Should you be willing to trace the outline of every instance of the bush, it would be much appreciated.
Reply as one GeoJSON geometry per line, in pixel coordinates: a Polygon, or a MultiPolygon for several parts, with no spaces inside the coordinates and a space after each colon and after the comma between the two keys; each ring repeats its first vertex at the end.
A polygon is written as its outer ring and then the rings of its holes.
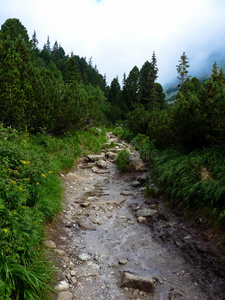
{"type": "Polygon", "coordinates": [[[118,167],[119,170],[123,172],[127,171],[129,161],[129,157],[130,155],[128,151],[124,149],[120,152],[119,153],[116,159],[116,163],[118,167]]]}

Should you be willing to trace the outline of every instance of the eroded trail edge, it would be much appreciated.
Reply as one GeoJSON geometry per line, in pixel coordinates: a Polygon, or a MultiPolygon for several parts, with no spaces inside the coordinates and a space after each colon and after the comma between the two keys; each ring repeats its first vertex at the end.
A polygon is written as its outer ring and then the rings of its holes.
{"type": "MultiPolygon", "coordinates": [[[[138,153],[127,144],[108,133],[108,145],[113,141],[115,148],[107,150],[96,156],[89,156],[80,160],[74,170],[62,176],[65,192],[64,198],[65,204],[65,209],[56,221],[48,229],[49,240],[45,242],[54,255],[55,263],[59,269],[56,288],[60,294],[55,299],[99,300],[126,299],[188,299],[206,299],[224,299],[224,267],[221,263],[217,248],[217,244],[208,230],[202,230],[201,232],[167,209],[159,197],[149,198],[144,196],[145,185],[146,181],[151,182],[149,173],[144,164],[138,157],[138,153]],[[117,169],[113,161],[117,153],[126,147],[131,153],[130,171],[122,174],[117,169]]],[[[153,183],[152,187],[156,189],[153,183]]]]}

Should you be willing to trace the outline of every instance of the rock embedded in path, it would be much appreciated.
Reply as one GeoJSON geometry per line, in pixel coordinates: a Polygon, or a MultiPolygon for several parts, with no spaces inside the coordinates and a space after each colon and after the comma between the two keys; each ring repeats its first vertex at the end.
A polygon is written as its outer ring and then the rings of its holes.
{"type": "Polygon", "coordinates": [[[142,171],[146,171],[146,167],[142,159],[133,159],[135,160],[131,160],[128,165],[128,170],[131,171],[136,171],[134,172],[142,171]]]}
{"type": "Polygon", "coordinates": [[[122,191],[121,194],[122,195],[126,196],[133,195],[133,192],[129,191],[122,191]]]}
{"type": "Polygon", "coordinates": [[[61,292],[58,297],[57,300],[72,300],[73,298],[73,294],[72,293],[68,291],[63,291],[65,292],[61,292]]]}
{"type": "Polygon", "coordinates": [[[98,167],[106,169],[107,168],[107,164],[105,160],[101,159],[97,161],[96,160],[96,164],[98,167]]]}
{"type": "Polygon", "coordinates": [[[106,155],[107,158],[114,160],[116,158],[117,154],[113,152],[107,152],[106,155]]]}
{"type": "Polygon", "coordinates": [[[97,161],[102,159],[105,157],[102,155],[87,155],[87,158],[91,161],[97,161]]]}
{"type": "Polygon", "coordinates": [[[82,208],[83,206],[85,208],[90,206],[92,204],[89,202],[85,202],[80,204],[82,208]]]}
{"type": "Polygon", "coordinates": [[[144,217],[140,216],[139,218],[138,216],[138,222],[141,223],[145,222],[147,219],[144,217]]]}
{"type": "Polygon", "coordinates": [[[141,185],[141,182],[139,181],[133,181],[131,184],[132,187],[137,187],[141,185]]]}
{"type": "Polygon", "coordinates": [[[145,217],[154,216],[158,211],[157,209],[153,209],[143,208],[139,210],[138,210],[136,214],[138,218],[139,217],[145,217]]]}
{"type": "Polygon", "coordinates": [[[67,291],[69,288],[69,283],[65,281],[61,281],[58,285],[56,285],[55,289],[58,291],[67,291]]]}
{"type": "Polygon", "coordinates": [[[120,286],[125,287],[132,288],[141,290],[146,292],[153,293],[156,287],[155,285],[152,277],[142,276],[137,275],[126,272],[123,273],[122,285],[120,286]]]}
{"type": "Polygon", "coordinates": [[[60,256],[64,256],[66,254],[65,251],[57,249],[54,249],[54,252],[60,255],[60,256]]]}
{"type": "Polygon", "coordinates": [[[92,224],[87,221],[83,220],[80,220],[82,221],[78,221],[80,222],[78,223],[81,229],[88,230],[96,230],[96,227],[92,225],[92,224]]]}
{"type": "Polygon", "coordinates": [[[92,258],[91,256],[85,253],[80,253],[82,254],[78,255],[78,259],[84,262],[90,261],[92,258]]]}
{"type": "Polygon", "coordinates": [[[48,240],[44,241],[45,246],[49,248],[54,249],[56,248],[56,244],[51,240],[48,240]]]}
{"type": "Polygon", "coordinates": [[[93,167],[92,169],[92,173],[93,172],[97,174],[105,174],[110,173],[110,171],[106,169],[98,169],[97,167],[93,167]]]}

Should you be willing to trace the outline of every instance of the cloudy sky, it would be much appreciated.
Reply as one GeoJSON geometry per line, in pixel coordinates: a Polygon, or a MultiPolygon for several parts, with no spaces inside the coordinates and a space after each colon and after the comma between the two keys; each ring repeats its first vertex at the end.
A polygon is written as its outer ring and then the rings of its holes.
{"type": "Polygon", "coordinates": [[[121,83],[124,72],[128,75],[131,70],[136,64],[140,69],[146,60],[150,60],[154,50],[156,54],[159,71],[158,82],[165,85],[177,76],[176,71],[176,66],[181,55],[185,50],[190,62],[190,74],[197,75],[211,69],[211,61],[220,61],[225,58],[225,0],[219,0],[108,0],[65,0],[61,1],[53,0],[0,0],[0,24],[4,23],[7,18],[18,18],[27,29],[30,37],[36,29],[38,41],[41,49],[49,36],[52,47],[56,39],[68,54],[72,51],[77,55],[88,58],[93,57],[92,61],[102,75],[106,74],[108,85],[117,75],[121,83]]]}

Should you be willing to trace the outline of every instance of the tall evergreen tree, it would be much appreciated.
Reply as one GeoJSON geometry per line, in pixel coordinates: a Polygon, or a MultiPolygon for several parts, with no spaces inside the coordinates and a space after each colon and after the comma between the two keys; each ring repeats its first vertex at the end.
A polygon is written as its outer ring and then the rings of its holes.
{"type": "Polygon", "coordinates": [[[179,91],[182,92],[184,88],[184,84],[187,79],[191,77],[191,76],[188,75],[188,68],[190,67],[189,62],[189,60],[186,55],[184,51],[180,58],[179,63],[176,67],[176,69],[178,73],[179,84],[178,85],[179,91]]]}

